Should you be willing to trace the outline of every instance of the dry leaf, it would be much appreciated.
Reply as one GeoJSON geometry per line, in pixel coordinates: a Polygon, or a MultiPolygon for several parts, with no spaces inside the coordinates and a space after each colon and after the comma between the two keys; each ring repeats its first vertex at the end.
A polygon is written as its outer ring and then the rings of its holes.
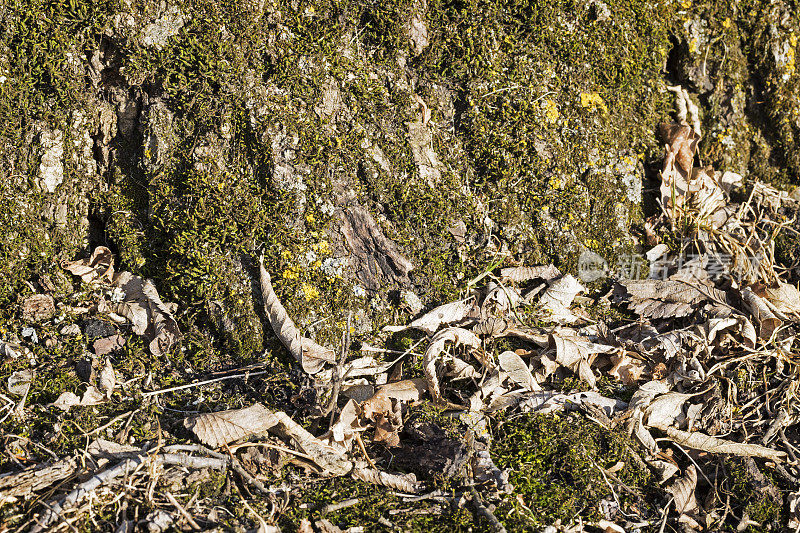
{"type": "Polygon", "coordinates": [[[533,279],[543,279],[549,283],[553,280],[562,276],[561,272],[551,264],[550,265],[536,266],[531,267],[525,266],[505,268],[501,269],[501,280],[516,283],[521,283],[533,279]]]}
{"type": "Polygon", "coordinates": [[[63,392],[51,405],[60,409],[64,411],[69,411],[70,408],[74,406],[80,405],[80,399],[75,393],[71,392],[63,392]]]}
{"type": "Polygon", "coordinates": [[[119,287],[124,291],[125,295],[122,303],[112,303],[111,307],[114,312],[123,316],[133,324],[133,329],[136,334],[145,336],[149,341],[149,348],[152,354],[158,356],[163,356],[180,340],[181,336],[178,325],[174,318],[170,309],[162,302],[152,281],[134,275],[129,272],[122,272],[114,279],[114,286],[119,287]]]}
{"type": "Polygon", "coordinates": [[[120,350],[125,346],[125,338],[118,334],[116,334],[111,336],[95,340],[93,344],[94,353],[99,357],[120,350]]]}
{"type": "Polygon", "coordinates": [[[772,304],[777,311],[785,315],[789,315],[796,318],[800,316],[800,291],[795,286],[788,283],[782,282],[776,287],[768,287],[764,288],[759,295],[772,304]]]}
{"type": "Polygon", "coordinates": [[[17,396],[24,397],[28,394],[35,374],[32,369],[27,369],[25,370],[13,372],[8,378],[7,383],[8,391],[12,394],[17,396]]]}
{"type": "Polygon", "coordinates": [[[577,294],[586,289],[572,275],[568,274],[553,282],[540,298],[540,306],[551,313],[551,318],[564,322],[573,322],[576,318],[569,310],[570,305],[577,294]]]}
{"type": "Polygon", "coordinates": [[[184,426],[195,434],[200,441],[212,448],[218,447],[253,435],[263,433],[277,424],[278,420],[274,413],[261,404],[257,403],[247,408],[210,413],[206,413],[188,418],[184,420],[184,426]]]}
{"type": "Polygon", "coordinates": [[[99,375],[99,389],[105,393],[106,399],[110,399],[116,384],[116,376],[110,359],[106,359],[105,364],[99,375]]]}
{"type": "Polygon", "coordinates": [[[265,268],[262,255],[260,259],[260,285],[266,313],[273,330],[281,342],[301,365],[305,372],[313,375],[322,370],[326,364],[336,364],[336,356],[334,351],[318,344],[310,338],[303,337],[293,321],[289,316],[274,291],[270,277],[265,268]]]}
{"type": "Polygon", "coordinates": [[[510,379],[519,385],[526,388],[530,391],[534,391],[541,390],[541,388],[534,378],[529,368],[519,355],[511,351],[504,351],[498,357],[499,367],[508,374],[510,379]]]}
{"type": "Polygon", "coordinates": [[[349,450],[354,436],[364,427],[361,422],[360,409],[355,400],[348,400],[342,409],[337,420],[332,427],[327,439],[327,443],[338,445],[344,450],[349,450]]]}
{"type": "Polygon", "coordinates": [[[448,328],[435,335],[432,340],[424,355],[423,366],[425,374],[428,384],[428,388],[434,401],[437,402],[441,399],[441,395],[439,383],[436,371],[436,363],[439,356],[444,350],[446,343],[450,342],[456,345],[464,345],[476,351],[481,345],[480,339],[471,331],[460,328],[448,328]]]}
{"type": "Polygon", "coordinates": [[[675,392],[669,392],[656,398],[646,407],[644,421],[645,425],[662,429],[673,424],[675,418],[682,414],[682,410],[683,404],[694,395],[675,392]]]}
{"type": "Polygon", "coordinates": [[[105,280],[111,282],[114,274],[114,260],[113,255],[110,249],[103,246],[98,246],[93,252],[90,258],[74,261],[63,261],[60,266],[75,275],[80,276],[83,282],[88,283],[105,280]]]}
{"type": "Polygon", "coordinates": [[[758,445],[752,444],[740,443],[707,435],[700,432],[689,432],[670,427],[661,428],[668,437],[675,442],[682,445],[711,453],[728,454],[746,457],[758,457],[778,462],[785,460],[787,456],[785,452],[775,450],[758,445]]]}
{"type": "Polygon", "coordinates": [[[651,318],[675,318],[689,315],[697,309],[700,304],[710,300],[716,302],[726,302],[725,293],[709,285],[698,280],[689,281],[681,278],[677,274],[666,280],[620,280],[614,290],[615,300],[619,303],[625,303],[639,315],[651,318]]]}
{"type": "Polygon", "coordinates": [[[56,312],[55,303],[52,296],[43,294],[37,294],[26,297],[22,302],[22,317],[25,322],[37,322],[47,320],[53,317],[56,312]]]}
{"type": "Polygon", "coordinates": [[[575,334],[570,331],[563,331],[549,335],[550,347],[556,350],[555,362],[571,370],[592,387],[596,387],[596,379],[590,367],[597,354],[613,351],[615,347],[593,343],[586,338],[575,334]]]}
{"type": "Polygon", "coordinates": [[[613,366],[608,372],[609,375],[619,380],[625,385],[634,385],[639,381],[646,368],[643,362],[638,359],[633,358],[626,354],[621,355],[614,355],[610,356],[613,366]]]}
{"type": "Polygon", "coordinates": [[[381,486],[387,487],[404,493],[413,494],[421,492],[424,488],[424,484],[416,480],[416,476],[413,473],[409,474],[392,474],[362,465],[360,465],[352,470],[352,477],[359,480],[381,486]]]}
{"type": "Polygon", "coordinates": [[[338,476],[346,474],[352,469],[353,465],[341,452],[314,436],[290,418],[282,410],[274,413],[278,422],[271,431],[277,433],[286,438],[291,439],[300,450],[311,457],[318,467],[325,473],[338,476]]]}
{"type": "Polygon", "coordinates": [[[673,495],[676,511],[681,514],[685,514],[693,512],[698,506],[695,495],[697,480],[697,473],[694,465],[690,465],[687,469],[685,475],[675,481],[666,491],[673,495]]]}
{"type": "Polygon", "coordinates": [[[441,326],[459,322],[468,316],[475,306],[474,298],[468,298],[468,299],[451,302],[441,305],[435,308],[421,317],[413,321],[407,326],[388,326],[384,328],[385,331],[394,332],[402,331],[409,328],[419,329],[431,334],[435,333],[441,326]]]}
{"type": "Polygon", "coordinates": [[[758,296],[749,288],[746,287],[741,290],[741,296],[744,303],[759,325],[759,338],[763,340],[767,340],[771,338],[773,334],[782,324],[782,320],[775,315],[764,300],[758,296]]]}

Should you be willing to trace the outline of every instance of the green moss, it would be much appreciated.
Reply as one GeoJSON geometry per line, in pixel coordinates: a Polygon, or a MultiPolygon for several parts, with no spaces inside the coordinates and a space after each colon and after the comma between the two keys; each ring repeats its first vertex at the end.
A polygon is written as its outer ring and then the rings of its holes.
{"type": "Polygon", "coordinates": [[[387,527],[378,522],[379,518],[384,518],[403,531],[463,532],[484,530],[469,510],[465,508],[450,509],[446,504],[442,505],[428,501],[405,503],[390,490],[382,487],[371,486],[348,478],[337,478],[315,482],[306,490],[290,512],[280,518],[279,523],[281,528],[289,529],[296,528],[303,518],[317,519],[324,518],[341,528],[361,526],[367,531],[385,531],[387,527]],[[324,505],[339,502],[351,498],[359,498],[358,504],[339,511],[321,516],[317,511],[324,505]]]}
{"type": "Polygon", "coordinates": [[[624,513],[635,508],[641,517],[656,513],[652,479],[649,472],[641,470],[628,451],[632,444],[625,438],[581,417],[566,415],[529,415],[521,418],[502,420],[494,439],[492,455],[499,467],[511,469],[510,483],[515,487],[514,496],[506,498],[498,507],[496,513],[509,531],[544,527],[559,519],[566,523],[581,517],[585,521],[600,519],[598,503],[603,497],[614,497],[607,483],[614,483],[624,513]],[[620,462],[625,465],[615,474],[616,480],[611,480],[600,470],[610,468],[620,462]],[[624,484],[625,490],[618,489],[624,484]]]}

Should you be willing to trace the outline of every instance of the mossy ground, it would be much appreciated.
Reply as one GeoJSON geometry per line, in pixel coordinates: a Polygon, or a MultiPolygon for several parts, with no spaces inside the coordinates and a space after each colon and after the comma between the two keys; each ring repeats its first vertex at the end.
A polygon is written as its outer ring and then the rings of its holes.
{"type": "MultiPolygon", "coordinates": [[[[384,301],[354,296],[352,277],[327,276],[317,263],[347,253],[338,234],[336,210],[357,203],[366,206],[414,264],[413,287],[427,303],[443,303],[505,253],[507,263],[555,262],[569,271],[584,247],[610,260],[633,249],[626,228],[642,219],[638,199],[625,196],[626,182],[641,179],[662,157],[654,132],[672,108],[663,80],[685,84],[702,103],[705,162],[787,186],[798,183],[797,12],[792,3],[750,0],[745,3],[617,1],[586,3],[567,0],[431,1],[423,14],[431,45],[415,57],[404,33],[419,5],[407,0],[387,2],[323,1],[227,3],[204,0],[173,2],[186,16],[183,26],[159,48],[144,46],[141,30],[164,14],[156,1],[9,1],[0,8],[0,271],[0,334],[7,339],[20,337],[19,298],[32,294],[40,275],[64,278],[57,265],[104,243],[118,253],[119,268],[152,277],[163,297],[179,304],[178,320],[185,335],[181,348],[164,361],[155,361],[134,337],[113,363],[126,379],[151,379],[153,388],[181,384],[207,372],[266,361],[272,377],[182,392],[133,416],[127,433],[135,441],[156,438],[160,421],[168,438],[184,439],[175,410],[233,408],[254,400],[300,412],[309,402],[299,373],[260,320],[249,282],[255,255],[263,253],[279,294],[304,328],[312,326],[320,341],[338,343],[349,311],[364,310],[372,330],[407,317],[384,301]],[[137,106],[131,132],[112,131],[110,166],[90,178],[81,175],[82,157],[75,144],[84,132],[72,128],[77,111],[90,116],[96,138],[96,109],[117,104],[122,94],[137,106]],[[422,180],[410,150],[407,123],[420,118],[414,93],[432,108],[432,147],[442,162],[439,182],[422,180]],[[52,194],[38,186],[42,129],[64,131],[64,183],[52,194]],[[284,158],[304,187],[287,190],[274,179],[279,158],[284,158]],[[331,85],[337,88],[341,104],[333,115],[315,111],[331,85]],[[382,148],[389,171],[365,156],[365,141],[382,148]],[[98,50],[104,62],[99,84],[92,82],[88,64],[98,50]],[[236,326],[226,334],[213,317],[216,304],[236,326]],[[460,220],[467,229],[461,242],[447,228],[460,220]],[[165,141],[161,154],[152,152],[155,137],[165,141]],[[159,101],[168,111],[168,120],[154,111],[159,101]],[[63,205],[66,219],[54,215],[63,205]]],[[[601,489],[593,466],[577,460],[542,471],[548,453],[561,453],[564,443],[551,437],[565,432],[586,443],[602,468],[624,458],[615,436],[557,418],[505,422],[496,453],[508,465],[517,464],[531,475],[516,481],[526,506],[537,500],[542,517],[573,513],[601,489]],[[525,443],[532,439],[542,448],[538,455],[525,443]]],[[[44,406],[66,390],[82,390],[75,367],[89,345],[85,338],[59,335],[59,324],[35,324],[42,343],[27,343],[40,364],[28,404],[36,406],[30,419],[4,423],[4,430],[34,437],[60,455],[84,444],[85,435],[138,404],[122,395],[109,405],[63,414],[44,406]]],[[[342,480],[322,483],[329,498],[364,492],[363,506],[334,515],[342,524],[388,512],[400,504],[385,495],[342,480]]],[[[66,279],[55,294],[60,303],[78,303],[86,288],[66,279]]],[[[499,507],[520,529],[533,525],[513,501],[499,507]]],[[[2,362],[0,378],[30,365],[25,358],[2,362]]],[[[461,508],[444,523],[463,528],[473,517],[461,508]]],[[[404,522],[408,529],[439,527],[425,516],[404,522]]],[[[797,259],[797,240],[785,242],[779,253],[797,259]]]]}

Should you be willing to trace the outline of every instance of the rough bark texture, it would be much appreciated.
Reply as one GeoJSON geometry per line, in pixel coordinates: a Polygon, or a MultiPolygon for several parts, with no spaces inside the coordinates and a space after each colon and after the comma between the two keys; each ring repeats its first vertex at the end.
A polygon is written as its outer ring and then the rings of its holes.
{"type": "MultiPolygon", "coordinates": [[[[795,54],[800,23],[791,1],[663,2],[625,0],[579,4],[548,0],[475,1],[317,2],[120,1],[52,3],[12,0],[0,6],[0,214],[3,285],[0,302],[11,303],[27,283],[46,273],[63,292],[71,289],[55,265],[105,243],[117,251],[124,268],[153,279],[167,298],[189,306],[182,319],[220,340],[232,354],[250,354],[262,348],[265,336],[254,293],[252,257],[263,248],[277,290],[302,328],[327,315],[338,318],[310,328],[312,334],[335,340],[347,310],[355,310],[357,331],[373,331],[390,320],[389,290],[411,288],[427,303],[441,301],[505,250],[521,262],[554,261],[570,271],[581,252],[592,251],[611,263],[635,246],[628,228],[655,207],[642,202],[642,184],[661,151],[653,131],[669,117],[673,102],[665,84],[682,83],[703,110],[702,162],[790,186],[800,171],[800,109],[795,54]]],[[[789,260],[798,250],[791,242],[778,244],[789,260]]]]}

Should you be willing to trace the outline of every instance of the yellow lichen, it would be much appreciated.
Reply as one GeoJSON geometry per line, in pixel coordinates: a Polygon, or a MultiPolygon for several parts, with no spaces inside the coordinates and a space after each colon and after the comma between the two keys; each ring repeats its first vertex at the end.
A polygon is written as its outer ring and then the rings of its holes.
{"type": "Polygon", "coordinates": [[[583,108],[602,109],[604,113],[608,113],[608,109],[602,97],[596,92],[582,92],[580,96],[580,103],[583,108]]]}
{"type": "Polygon", "coordinates": [[[302,292],[306,300],[307,301],[311,301],[320,298],[320,293],[318,289],[312,285],[308,283],[303,283],[301,287],[302,292]]]}
{"type": "Polygon", "coordinates": [[[548,98],[549,99],[545,99],[542,105],[545,113],[545,117],[548,123],[553,124],[557,121],[560,115],[556,103],[552,99],[548,98]]]}

